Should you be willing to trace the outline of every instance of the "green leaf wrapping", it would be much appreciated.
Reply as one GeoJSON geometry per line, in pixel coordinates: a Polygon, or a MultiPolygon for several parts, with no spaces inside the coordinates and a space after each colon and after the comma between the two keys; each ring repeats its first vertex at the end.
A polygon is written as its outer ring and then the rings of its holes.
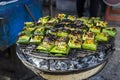
{"type": "Polygon", "coordinates": [[[82,45],[83,50],[84,49],[96,51],[97,49],[97,43],[94,43],[96,42],[92,39],[88,40],[90,39],[87,40],[86,39],[82,45]]]}
{"type": "Polygon", "coordinates": [[[103,33],[107,33],[109,36],[114,37],[115,37],[115,36],[117,32],[115,28],[107,28],[102,30],[103,33]]]}
{"type": "Polygon", "coordinates": [[[30,36],[24,35],[22,36],[20,36],[17,42],[18,43],[25,44],[29,44],[29,42],[30,36]]]}
{"type": "Polygon", "coordinates": [[[82,42],[82,41],[78,39],[73,39],[71,37],[68,43],[69,47],[72,48],[81,48],[82,42]]]}
{"type": "Polygon", "coordinates": [[[97,41],[108,41],[108,35],[105,33],[98,33],[95,38],[97,41]]]}
{"type": "Polygon", "coordinates": [[[48,44],[50,43],[45,42],[43,43],[42,43],[35,49],[39,52],[43,52],[44,51],[48,52],[54,47],[54,43],[48,44]]]}

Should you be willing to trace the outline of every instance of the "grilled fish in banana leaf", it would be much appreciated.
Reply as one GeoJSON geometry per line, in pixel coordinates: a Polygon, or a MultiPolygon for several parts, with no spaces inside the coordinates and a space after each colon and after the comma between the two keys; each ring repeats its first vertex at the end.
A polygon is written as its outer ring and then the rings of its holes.
{"type": "Polygon", "coordinates": [[[86,39],[82,45],[83,50],[84,49],[96,51],[97,49],[97,43],[93,40],[95,39],[86,39]]]}
{"type": "Polygon", "coordinates": [[[66,42],[60,42],[56,41],[55,44],[55,46],[49,51],[52,53],[64,54],[68,54],[70,49],[66,42]]]}
{"type": "Polygon", "coordinates": [[[58,36],[56,40],[58,42],[68,42],[68,37],[64,36],[65,37],[61,36],[58,36]]]}
{"type": "Polygon", "coordinates": [[[89,30],[90,31],[96,33],[96,34],[101,32],[101,28],[98,26],[92,26],[94,27],[90,27],[89,30]]]}
{"type": "Polygon", "coordinates": [[[55,16],[61,20],[68,18],[67,17],[67,15],[65,14],[57,14],[59,15],[55,16]]]}
{"type": "Polygon", "coordinates": [[[34,32],[35,28],[36,27],[25,27],[23,30],[23,32],[26,32],[28,34],[32,34],[34,32]]]}
{"type": "Polygon", "coordinates": [[[41,18],[40,18],[38,22],[39,23],[43,24],[43,25],[47,23],[50,19],[50,16],[46,16],[41,18]]]}
{"type": "Polygon", "coordinates": [[[70,38],[80,39],[82,35],[82,32],[80,31],[78,31],[74,30],[76,31],[71,31],[69,35],[67,36],[70,38]]]}
{"type": "Polygon", "coordinates": [[[50,23],[55,24],[59,22],[59,19],[57,18],[52,18],[46,23],[50,23]]]}
{"type": "Polygon", "coordinates": [[[59,29],[56,35],[58,36],[62,36],[63,37],[68,36],[68,34],[67,30],[63,29],[59,29]]]}
{"type": "Polygon", "coordinates": [[[49,42],[44,41],[35,49],[39,52],[49,52],[50,51],[53,46],[54,48],[54,42],[49,43],[49,42]]]}
{"type": "Polygon", "coordinates": [[[35,24],[32,22],[26,22],[24,23],[26,27],[33,27],[35,24]]]}
{"type": "Polygon", "coordinates": [[[34,32],[35,36],[36,34],[39,35],[44,35],[45,33],[45,28],[43,27],[38,27],[34,32]]]}
{"type": "Polygon", "coordinates": [[[54,47],[54,41],[49,38],[50,37],[45,37],[43,41],[36,49],[38,52],[49,52],[51,49],[52,48],[54,47]]]}
{"type": "Polygon", "coordinates": [[[76,16],[68,15],[67,19],[69,19],[73,21],[74,20],[76,20],[76,16]]]}
{"type": "Polygon", "coordinates": [[[85,32],[82,36],[83,41],[84,40],[89,39],[94,39],[95,35],[93,32],[85,32]]]}
{"type": "Polygon", "coordinates": [[[82,18],[77,18],[77,20],[81,20],[83,23],[84,24],[88,23],[88,19],[89,21],[88,17],[80,17],[82,18]]]}
{"type": "Polygon", "coordinates": [[[90,18],[93,19],[93,23],[96,25],[100,20],[100,17],[94,17],[90,18]]]}
{"type": "Polygon", "coordinates": [[[18,39],[17,43],[24,44],[29,44],[30,36],[31,35],[23,35],[19,36],[19,39],[18,39]]]}
{"type": "Polygon", "coordinates": [[[70,48],[81,48],[82,42],[82,40],[80,39],[70,38],[68,44],[70,48]]]}
{"type": "Polygon", "coordinates": [[[58,30],[56,28],[53,28],[46,30],[46,34],[57,35],[58,30]]]}
{"type": "Polygon", "coordinates": [[[108,25],[108,23],[104,21],[100,21],[96,23],[96,26],[107,27],[108,25]]]}
{"type": "Polygon", "coordinates": [[[40,44],[43,38],[43,36],[39,35],[33,35],[30,40],[30,43],[36,44],[40,44]]]}
{"type": "Polygon", "coordinates": [[[114,28],[105,28],[101,31],[104,33],[107,33],[109,36],[114,37],[115,37],[115,36],[117,32],[118,31],[114,28]]]}
{"type": "Polygon", "coordinates": [[[104,33],[98,33],[95,38],[97,41],[108,41],[108,34],[104,33]]]}
{"type": "Polygon", "coordinates": [[[50,29],[50,28],[54,28],[54,26],[58,23],[59,19],[57,18],[52,18],[45,24],[45,28],[50,29]]]}

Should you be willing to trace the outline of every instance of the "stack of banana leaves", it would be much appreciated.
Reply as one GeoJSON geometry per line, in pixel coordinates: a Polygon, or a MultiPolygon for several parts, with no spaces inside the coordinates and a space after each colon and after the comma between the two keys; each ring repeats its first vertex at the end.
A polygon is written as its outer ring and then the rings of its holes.
{"type": "Polygon", "coordinates": [[[101,42],[107,42],[111,37],[114,38],[117,32],[115,28],[111,27],[108,27],[108,23],[104,21],[103,21],[98,17],[94,17],[90,18],[84,17],[79,18],[75,16],[71,15],[62,14],[58,14],[58,15],[53,18],[52,18],[49,16],[47,16],[40,18],[37,25],[33,25],[35,24],[32,22],[25,22],[25,24],[24,28],[20,34],[19,38],[17,42],[19,44],[27,45],[32,44],[36,45],[36,49],[35,47],[36,52],[41,52],[51,54],[55,56],[63,56],[69,54],[71,48],[72,49],[83,49],[87,50],[96,51],[98,46],[98,43],[101,42]]]}

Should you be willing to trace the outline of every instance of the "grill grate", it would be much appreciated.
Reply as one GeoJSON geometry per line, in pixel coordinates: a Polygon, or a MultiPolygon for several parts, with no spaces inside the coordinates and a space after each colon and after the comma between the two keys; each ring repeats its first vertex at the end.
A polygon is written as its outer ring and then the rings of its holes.
{"type": "MultiPolygon", "coordinates": [[[[110,38],[108,42],[99,42],[98,45],[97,51],[93,51],[80,49],[71,49],[69,54],[65,56],[59,56],[60,59],[60,57],[63,58],[71,58],[84,57],[90,55],[99,54],[97,53],[102,52],[106,54],[107,55],[110,51],[111,53],[111,49],[112,51],[114,47],[114,38],[110,38]]],[[[29,45],[18,44],[19,48],[20,47],[24,54],[37,56],[44,57],[49,57],[53,58],[51,57],[56,58],[54,57],[58,58],[58,56],[53,56],[49,54],[51,53],[37,52],[36,51],[36,45],[31,44],[29,45]]]]}

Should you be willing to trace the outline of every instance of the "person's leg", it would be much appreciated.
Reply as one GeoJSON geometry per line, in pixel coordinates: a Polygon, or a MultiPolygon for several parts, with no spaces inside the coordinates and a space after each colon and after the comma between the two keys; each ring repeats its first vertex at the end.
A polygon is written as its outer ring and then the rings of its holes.
{"type": "Polygon", "coordinates": [[[99,0],[90,0],[90,17],[97,17],[98,16],[97,13],[98,15],[99,5],[99,0]]]}
{"type": "Polygon", "coordinates": [[[77,0],[76,4],[77,8],[77,11],[78,17],[82,17],[83,16],[84,8],[85,0],[77,0]]]}

